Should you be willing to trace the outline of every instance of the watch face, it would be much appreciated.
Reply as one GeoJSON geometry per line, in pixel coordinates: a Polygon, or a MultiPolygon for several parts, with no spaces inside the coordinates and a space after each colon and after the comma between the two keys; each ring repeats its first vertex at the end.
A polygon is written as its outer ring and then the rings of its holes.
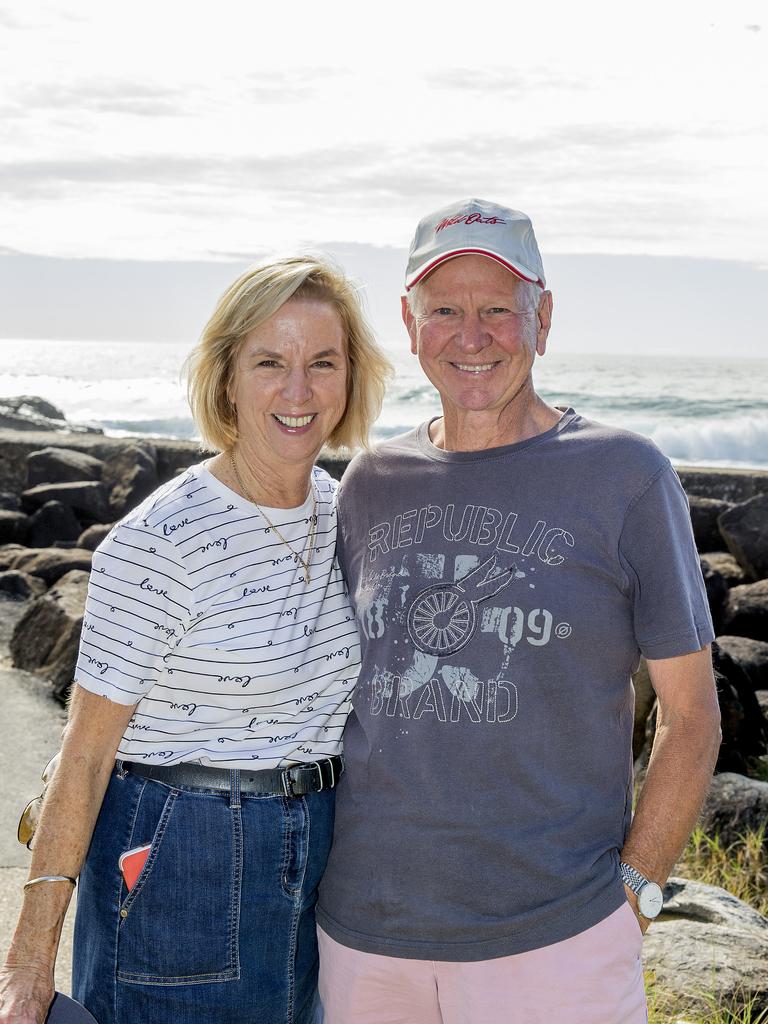
{"type": "Polygon", "coordinates": [[[638,896],[638,905],[640,913],[645,917],[651,919],[656,918],[662,909],[663,901],[663,894],[660,886],[654,882],[648,882],[641,890],[638,896]]]}

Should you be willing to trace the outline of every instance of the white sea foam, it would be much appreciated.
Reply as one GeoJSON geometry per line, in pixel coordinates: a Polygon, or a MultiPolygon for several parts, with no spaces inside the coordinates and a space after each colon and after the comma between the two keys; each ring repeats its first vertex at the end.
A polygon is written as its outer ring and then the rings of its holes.
{"type": "MultiPolygon", "coordinates": [[[[548,356],[537,365],[536,380],[540,393],[552,404],[572,405],[584,415],[650,436],[677,463],[768,467],[768,361],[655,360],[600,356],[548,356]]],[[[0,340],[0,395],[36,394],[58,405],[70,420],[101,425],[109,435],[139,434],[184,437],[196,436],[179,373],[188,347],[179,345],[17,340],[0,340]]],[[[373,436],[381,438],[402,432],[440,412],[438,397],[414,358],[401,347],[391,350],[397,373],[373,436]]]]}

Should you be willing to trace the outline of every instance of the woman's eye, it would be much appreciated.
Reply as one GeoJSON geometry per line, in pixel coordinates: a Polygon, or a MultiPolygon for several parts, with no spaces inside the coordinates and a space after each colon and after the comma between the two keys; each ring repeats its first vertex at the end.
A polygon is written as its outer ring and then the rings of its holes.
{"type": "Polygon", "coordinates": [[[278,365],[277,361],[272,359],[264,359],[259,361],[257,365],[260,367],[274,367],[278,365]]]}
{"type": "Polygon", "coordinates": [[[328,360],[319,360],[314,363],[314,366],[320,368],[324,369],[329,368],[333,368],[334,364],[328,360]]]}

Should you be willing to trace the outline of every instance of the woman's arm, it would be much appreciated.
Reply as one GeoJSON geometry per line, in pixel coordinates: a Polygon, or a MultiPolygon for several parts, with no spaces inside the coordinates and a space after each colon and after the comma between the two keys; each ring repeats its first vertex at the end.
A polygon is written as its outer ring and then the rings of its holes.
{"type": "MultiPolygon", "coordinates": [[[[121,705],[94,694],[75,684],[64,734],[60,762],[47,791],[39,825],[35,835],[30,878],[46,875],[78,876],[90,843],[91,837],[113,767],[119,742],[135,709],[135,705],[121,705]]],[[[22,909],[4,968],[0,973],[0,1024],[42,1024],[53,995],[53,973],[61,930],[73,888],[68,882],[42,882],[25,891],[22,909]]]]}

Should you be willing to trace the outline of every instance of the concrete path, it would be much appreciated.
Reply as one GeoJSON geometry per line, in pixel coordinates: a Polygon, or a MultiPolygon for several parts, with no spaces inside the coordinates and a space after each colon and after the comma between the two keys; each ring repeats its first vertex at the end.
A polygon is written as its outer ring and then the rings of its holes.
{"type": "MultiPolygon", "coordinates": [[[[41,770],[59,748],[61,732],[65,718],[63,710],[49,697],[47,684],[36,676],[10,668],[7,643],[14,624],[25,607],[21,604],[0,599],[0,699],[2,706],[0,717],[0,858],[0,950],[3,960],[12,936],[21,903],[22,887],[28,876],[30,853],[16,841],[16,831],[19,816],[27,801],[41,792],[41,770]]],[[[65,926],[56,972],[56,987],[69,994],[74,900],[65,926]]]]}

